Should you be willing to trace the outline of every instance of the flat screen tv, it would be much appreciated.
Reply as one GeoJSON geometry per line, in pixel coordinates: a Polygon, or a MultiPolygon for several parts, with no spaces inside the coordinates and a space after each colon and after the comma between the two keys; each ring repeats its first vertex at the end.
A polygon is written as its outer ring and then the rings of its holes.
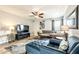
{"type": "Polygon", "coordinates": [[[27,25],[17,25],[16,28],[17,32],[28,32],[29,30],[29,26],[27,25]]]}

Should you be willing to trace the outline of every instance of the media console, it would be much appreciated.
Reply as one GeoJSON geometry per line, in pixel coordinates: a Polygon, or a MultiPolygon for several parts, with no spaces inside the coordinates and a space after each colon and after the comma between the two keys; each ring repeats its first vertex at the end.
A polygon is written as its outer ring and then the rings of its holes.
{"type": "Polygon", "coordinates": [[[29,27],[28,25],[20,25],[20,24],[16,26],[16,29],[17,33],[15,37],[16,37],[16,40],[19,40],[30,36],[29,27]]]}

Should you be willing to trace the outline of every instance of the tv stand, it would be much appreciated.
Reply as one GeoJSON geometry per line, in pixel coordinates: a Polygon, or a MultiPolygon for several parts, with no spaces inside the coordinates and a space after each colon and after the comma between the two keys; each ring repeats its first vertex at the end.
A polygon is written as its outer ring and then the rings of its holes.
{"type": "Polygon", "coordinates": [[[16,40],[19,40],[30,36],[30,33],[28,32],[24,33],[17,33],[16,36],[16,40]]]}
{"type": "Polygon", "coordinates": [[[16,29],[17,33],[15,37],[16,37],[16,40],[19,40],[30,36],[29,27],[28,25],[20,25],[20,24],[16,26],[16,29]]]}

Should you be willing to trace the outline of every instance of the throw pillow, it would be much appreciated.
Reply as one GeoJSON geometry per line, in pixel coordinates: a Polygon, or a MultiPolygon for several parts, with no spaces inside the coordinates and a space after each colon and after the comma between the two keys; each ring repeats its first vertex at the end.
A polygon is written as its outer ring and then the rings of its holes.
{"type": "Polygon", "coordinates": [[[67,50],[68,46],[68,42],[64,40],[62,40],[59,47],[59,50],[63,50],[61,51],[66,50],[67,50]]]}

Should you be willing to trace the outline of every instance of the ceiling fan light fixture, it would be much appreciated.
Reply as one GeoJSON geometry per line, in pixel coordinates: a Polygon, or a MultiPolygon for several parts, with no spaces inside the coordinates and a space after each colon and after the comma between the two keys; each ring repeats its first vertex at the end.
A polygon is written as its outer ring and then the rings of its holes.
{"type": "Polygon", "coordinates": [[[37,8],[33,8],[32,10],[33,12],[37,12],[41,9],[37,8]]]}

